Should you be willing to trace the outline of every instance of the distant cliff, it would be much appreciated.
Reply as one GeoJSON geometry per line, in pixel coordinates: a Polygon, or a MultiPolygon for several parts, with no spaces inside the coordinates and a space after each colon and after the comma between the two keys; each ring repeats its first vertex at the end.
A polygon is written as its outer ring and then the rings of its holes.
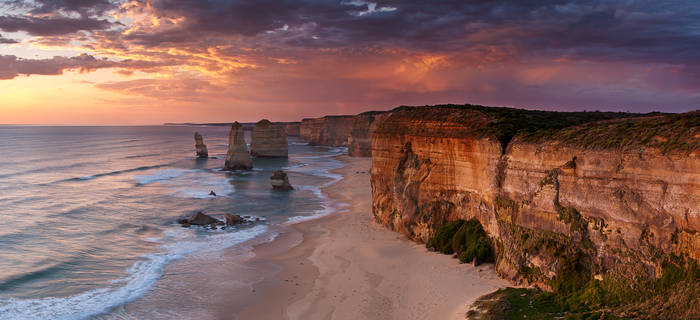
{"type": "Polygon", "coordinates": [[[596,112],[564,113],[472,106],[441,106],[437,107],[404,107],[396,109],[379,125],[372,138],[372,160],[371,179],[374,215],[379,222],[417,241],[426,242],[438,228],[450,221],[477,218],[494,242],[497,273],[516,282],[535,284],[550,289],[573,270],[582,279],[653,279],[661,277],[666,263],[674,255],[700,259],[700,112],[672,115],[641,115],[596,112]]]}
{"type": "Polygon", "coordinates": [[[352,157],[371,157],[371,148],[372,136],[384,119],[388,116],[388,112],[378,111],[370,111],[355,116],[351,132],[348,137],[348,155],[352,157]]]}
{"type": "Polygon", "coordinates": [[[287,136],[299,136],[300,134],[300,122],[286,122],[288,123],[284,123],[284,130],[287,136]]]}
{"type": "Polygon", "coordinates": [[[303,119],[300,126],[300,138],[308,140],[311,145],[342,146],[348,146],[348,136],[353,126],[354,121],[354,116],[349,115],[347,116],[327,116],[319,118],[311,118],[303,119]]]}

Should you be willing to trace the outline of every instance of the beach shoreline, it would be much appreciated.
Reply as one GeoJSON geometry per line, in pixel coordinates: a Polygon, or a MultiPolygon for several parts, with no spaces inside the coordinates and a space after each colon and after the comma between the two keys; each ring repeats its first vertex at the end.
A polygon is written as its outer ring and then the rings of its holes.
{"type": "Polygon", "coordinates": [[[337,203],[347,205],[331,215],[291,225],[274,240],[253,246],[254,257],[245,264],[259,267],[262,272],[268,272],[267,279],[254,283],[243,304],[240,297],[229,296],[232,301],[216,303],[212,315],[218,319],[463,319],[469,305],[478,297],[508,285],[508,281],[498,278],[490,263],[476,267],[461,263],[449,256],[430,252],[422,245],[415,243],[375,222],[371,214],[371,200],[369,176],[370,159],[339,156],[346,165],[333,171],[344,176],[342,180],[324,188],[323,192],[337,203]]]}

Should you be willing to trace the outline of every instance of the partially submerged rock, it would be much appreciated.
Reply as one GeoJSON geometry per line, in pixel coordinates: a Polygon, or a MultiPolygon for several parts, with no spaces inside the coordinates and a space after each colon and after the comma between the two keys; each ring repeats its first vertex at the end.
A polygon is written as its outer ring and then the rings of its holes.
{"type": "Polygon", "coordinates": [[[180,219],[176,221],[185,227],[189,227],[191,225],[198,225],[202,226],[211,225],[215,225],[221,223],[221,221],[217,219],[205,214],[201,212],[197,212],[196,214],[188,218],[184,219],[180,219]]]}
{"type": "Polygon", "coordinates": [[[228,213],[225,216],[227,226],[232,226],[246,222],[246,220],[239,215],[236,215],[228,213]]]}
{"type": "Polygon", "coordinates": [[[285,172],[281,170],[276,170],[270,178],[270,182],[274,190],[283,191],[289,191],[294,189],[289,182],[288,177],[288,176],[285,172]]]}
{"type": "Polygon", "coordinates": [[[264,119],[256,123],[251,133],[251,155],[258,157],[288,157],[288,143],[284,128],[278,124],[273,123],[266,119],[264,119]]]}
{"type": "Polygon", "coordinates": [[[203,137],[197,132],[194,133],[194,134],[196,153],[197,157],[202,158],[208,158],[208,151],[206,146],[203,141],[203,137]]]}
{"type": "Polygon", "coordinates": [[[232,125],[229,137],[229,144],[225,163],[223,169],[228,171],[239,170],[248,170],[252,169],[252,160],[247,148],[244,136],[244,131],[242,125],[236,121],[232,125]]]}

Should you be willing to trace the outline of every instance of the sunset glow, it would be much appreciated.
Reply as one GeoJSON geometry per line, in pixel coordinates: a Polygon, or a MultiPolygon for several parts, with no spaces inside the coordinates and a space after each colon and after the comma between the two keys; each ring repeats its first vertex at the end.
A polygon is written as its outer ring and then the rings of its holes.
{"type": "Polygon", "coordinates": [[[685,0],[670,3],[587,1],[547,1],[522,4],[506,2],[444,1],[433,3],[422,1],[334,1],[288,2],[283,1],[59,0],[2,1],[0,14],[0,124],[159,124],[165,122],[199,122],[256,121],[265,116],[275,121],[296,121],[304,117],[388,109],[401,105],[465,103],[559,110],[665,111],[681,112],[700,108],[700,34],[697,8],[685,0]]]}

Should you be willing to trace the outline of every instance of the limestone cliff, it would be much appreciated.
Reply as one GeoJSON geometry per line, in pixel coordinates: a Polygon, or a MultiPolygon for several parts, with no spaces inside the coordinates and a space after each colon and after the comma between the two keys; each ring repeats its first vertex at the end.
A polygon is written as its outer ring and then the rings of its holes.
{"type": "Polygon", "coordinates": [[[352,157],[371,157],[371,137],[384,119],[388,116],[387,112],[372,111],[359,114],[355,117],[352,129],[348,137],[348,155],[352,157]]]}
{"type": "Polygon", "coordinates": [[[236,122],[232,124],[232,125],[229,137],[229,142],[227,154],[223,169],[228,171],[239,170],[248,170],[252,169],[252,160],[247,147],[244,137],[244,132],[243,127],[240,123],[236,122]]]}
{"type": "Polygon", "coordinates": [[[288,122],[286,123],[285,124],[284,130],[287,136],[299,136],[300,134],[300,122],[288,122]]]}
{"type": "Polygon", "coordinates": [[[373,135],[371,177],[374,215],[379,222],[418,241],[427,241],[437,227],[454,220],[477,218],[494,241],[497,254],[496,269],[503,276],[518,282],[533,283],[547,288],[555,277],[571,266],[582,269],[591,277],[660,277],[663,259],[670,253],[700,259],[700,112],[613,120],[626,115],[609,113],[550,113],[500,108],[496,114],[484,108],[433,107],[395,109],[382,123],[373,135]],[[532,130],[515,131],[513,119],[533,126],[532,130]]]}
{"type": "Polygon", "coordinates": [[[303,119],[300,126],[300,137],[308,141],[312,145],[341,146],[347,146],[348,142],[348,136],[353,126],[354,121],[354,116],[326,116],[321,118],[303,119]]]}
{"type": "Polygon", "coordinates": [[[202,158],[208,158],[208,151],[206,146],[203,141],[203,137],[197,132],[194,133],[194,134],[196,153],[197,157],[202,158]]]}
{"type": "Polygon", "coordinates": [[[263,119],[255,124],[251,133],[251,155],[258,157],[288,157],[288,144],[286,135],[283,128],[279,124],[275,124],[266,119],[263,119]]]}

